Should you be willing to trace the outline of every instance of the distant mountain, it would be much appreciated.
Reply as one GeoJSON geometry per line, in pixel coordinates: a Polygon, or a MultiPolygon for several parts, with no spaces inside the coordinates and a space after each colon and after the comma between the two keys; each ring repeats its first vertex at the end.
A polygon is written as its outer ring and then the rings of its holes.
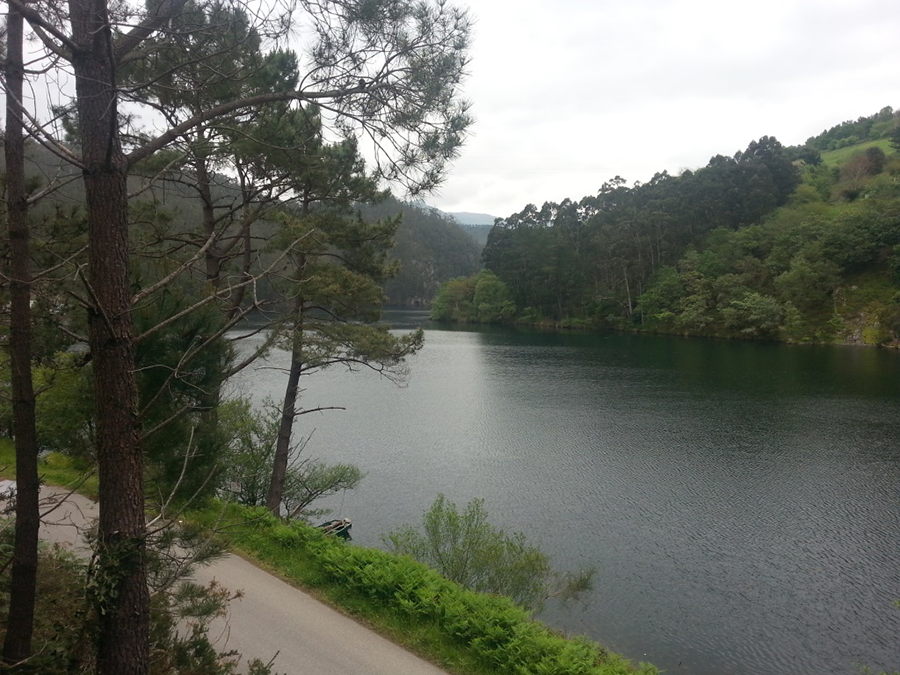
{"type": "Polygon", "coordinates": [[[478,226],[487,225],[491,226],[494,224],[495,216],[483,213],[461,212],[450,212],[449,215],[462,225],[471,226],[478,226]]]}

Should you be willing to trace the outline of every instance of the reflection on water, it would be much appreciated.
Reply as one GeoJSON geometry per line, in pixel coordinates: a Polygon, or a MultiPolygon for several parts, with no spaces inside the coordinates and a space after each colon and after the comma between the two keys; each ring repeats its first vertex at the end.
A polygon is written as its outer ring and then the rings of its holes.
{"type": "MultiPolygon", "coordinates": [[[[868,349],[805,347],[635,336],[540,333],[528,331],[428,330],[424,350],[412,360],[409,385],[400,389],[372,373],[325,372],[306,381],[305,407],[340,405],[348,410],[300,418],[298,432],[315,431],[308,451],[330,461],[352,461],[369,474],[358,489],[332,500],[330,506],[353,518],[356,542],[377,547],[381,534],[401,523],[417,522],[439,491],[461,504],[483,496],[493,519],[507,529],[522,531],[551,553],[558,568],[596,567],[596,589],[587,607],[549,608],[544,619],[568,631],[588,634],[635,659],[652,661],[670,673],[755,675],[858,672],[854,664],[899,668],[900,614],[890,603],[900,596],[900,567],[896,561],[900,531],[900,354],[868,349]]],[[[245,373],[243,383],[257,400],[280,395],[285,379],[276,371],[259,369],[245,373]]]]}

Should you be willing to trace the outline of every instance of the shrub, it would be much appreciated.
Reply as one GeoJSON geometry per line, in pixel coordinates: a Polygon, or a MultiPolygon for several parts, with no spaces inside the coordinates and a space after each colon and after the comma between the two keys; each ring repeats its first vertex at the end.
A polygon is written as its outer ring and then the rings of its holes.
{"type": "Polygon", "coordinates": [[[575,576],[559,574],[552,569],[549,558],[537,548],[529,544],[522,533],[507,534],[489,523],[483,500],[474,498],[461,514],[455,505],[440,494],[424,516],[422,531],[407,525],[390,533],[383,540],[392,552],[408,556],[435,569],[448,579],[475,591],[508,596],[528,610],[539,610],[546,599],[553,596],[576,598],[589,589],[593,570],[575,576]]]}

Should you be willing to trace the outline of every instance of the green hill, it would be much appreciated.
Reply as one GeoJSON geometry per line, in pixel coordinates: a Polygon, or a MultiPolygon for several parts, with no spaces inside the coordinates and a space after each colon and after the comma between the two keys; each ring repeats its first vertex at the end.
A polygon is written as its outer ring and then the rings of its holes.
{"type": "Polygon", "coordinates": [[[492,300],[486,304],[471,297],[479,281],[445,286],[437,304],[446,310],[442,318],[522,322],[733,338],[900,346],[900,158],[889,141],[900,120],[890,107],[877,114],[839,125],[808,141],[803,148],[786,148],[773,138],[764,136],[733,156],[717,155],[703,168],[674,177],[662,171],[646,183],[630,187],[619,177],[604,184],[596,196],[534,206],[500,220],[491,232],[484,253],[485,268],[497,278],[479,277],[485,290],[489,281],[492,300]],[[516,311],[498,311],[509,300],[516,311]]]}

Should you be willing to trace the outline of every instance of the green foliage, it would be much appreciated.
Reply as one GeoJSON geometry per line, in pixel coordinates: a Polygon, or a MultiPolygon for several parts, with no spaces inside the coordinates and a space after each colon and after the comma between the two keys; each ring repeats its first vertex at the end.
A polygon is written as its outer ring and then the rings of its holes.
{"type": "Polygon", "coordinates": [[[515,313],[515,306],[511,299],[508,287],[495,275],[487,270],[483,270],[476,276],[474,293],[472,302],[474,307],[475,315],[479,323],[505,323],[511,320],[515,313]]]}
{"type": "Polygon", "coordinates": [[[889,133],[888,140],[891,148],[895,152],[900,152],[900,123],[896,123],[891,129],[889,133]]]}
{"type": "MultiPolygon", "coordinates": [[[[94,656],[91,643],[93,632],[92,620],[85,608],[83,590],[85,571],[83,563],[67,552],[55,548],[39,552],[35,613],[33,657],[21,672],[50,675],[77,674],[94,672],[94,656]]],[[[4,565],[0,574],[0,634],[5,635],[7,611],[9,596],[9,567],[4,565]]],[[[11,544],[13,530],[11,521],[3,521],[2,540],[11,544]]]]}
{"type": "Polygon", "coordinates": [[[553,572],[548,557],[537,548],[529,544],[522,533],[508,534],[490,524],[482,500],[474,498],[461,514],[455,505],[440,495],[425,514],[421,531],[410,526],[405,526],[386,535],[383,540],[392,552],[410,557],[434,568],[446,578],[474,591],[507,596],[526,609],[534,611],[540,609],[547,598],[554,596],[575,599],[589,589],[593,571],[586,571],[574,576],[553,572]]]}
{"type": "MultiPolygon", "coordinates": [[[[220,406],[219,420],[224,432],[232,438],[222,461],[221,492],[248,506],[265,506],[274,459],[280,419],[279,410],[268,400],[263,411],[254,411],[245,399],[231,399],[220,406]]],[[[314,518],[331,512],[326,509],[309,508],[317,499],[356,487],[365,475],[357,466],[341,463],[330,465],[314,458],[305,457],[302,453],[309,439],[305,439],[292,450],[285,483],[283,503],[289,518],[314,518]]]]}
{"type": "Polygon", "coordinates": [[[430,316],[433,321],[454,321],[464,323],[482,323],[489,324],[510,322],[514,318],[516,309],[507,286],[493,273],[487,270],[483,270],[475,276],[454,278],[442,284],[432,304],[430,316]]]}
{"type": "MultiPolygon", "coordinates": [[[[706,167],[674,177],[664,173],[630,188],[619,176],[603,184],[598,194],[578,202],[546,203],[540,208],[530,205],[521,212],[497,221],[483,253],[485,266],[507,285],[520,322],[591,326],[605,324],[616,329],[753,339],[776,339],[802,342],[845,341],[863,344],[900,344],[892,295],[900,289],[900,265],[895,248],[900,242],[900,161],[884,152],[886,137],[842,150],[841,165],[834,165],[835,153],[825,153],[825,163],[814,162],[815,148],[785,149],[771,137],[763,137],[732,157],[714,156],[706,167]],[[835,300],[852,292],[853,279],[861,273],[890,282],[867,306],[851,308],[835,300]],[[805,153],[809,160],[799,172],[789,159],[805,153]]],[[[434,317],[473,321],[471,281],[455,280],[435,300],[434,317]]],[[[893,109],[886,109],[864,123],[880,134],[897,121],[893,109]]]]}
{"type": "Polygon", "coordinates": [[[35,389],[41,392],[36,401],[36,423],[39,445],[44,450],[66,454],[87,465],[94,465],[94,421],[93,388],[90,367],[82,354],[57,354],[55,362],[34,369],[35,389]]]}
{"type": "Polygon", "coordinates": [[[754,292],[749,292],[743,298],[732,300],[722,309],[722,314],[726,328],[737,333],[743,337],[758,338],[771,338],[777,335],[781,320],[781,308],[776,299],[754,292]]]}
{"type": "MultiPolygon", "coordinates": [[[[213,544],[193,525],[165,529],[149,548],[152,592],[151,617],[151,675],[231,675],[236,672],[239,655],[233,651],[220,652],[210,642],[208,632],[210,620],[224,615],[228,604],[235,596],[216,584],[201,586],[185,580],[195,565],[220,553],[221,548],[213,544]],[[172,545],[178,546],[177,555],[173,555],[172,545]]],[[[95,672],[93,647],[97,633],[96,612],[90,601],[91,589],[97,590],[97,577],[92,580],[84,562],[59,548],[40,550],[33,658],[15,672],[49,675],[75,675],[95,672]]],[[[0,571],[0,640],[5,632],[3,621],[7,614],[9,566],[3,565],[0,571]]],[[[13,529],[8,521],[0,523],[0,554],[4,557],[13,529]]],[[[256,663],[256,675],[268,675],[272,669],[256,663]]]]}
{"type": "Polygon", "coordinates": [[[232,504],[225,513],[210,510],[201,515],[205,521],[219,523],[223,535],[241,550],[265,562],[289,578],[310,586],[412,647],[426,652],[450,670],[465,675],[489,675],[496,672],[602,675],[658,674],[658,670],[646,663],[636,667],[621,657],[584,638],[567,639],[530,618],[528,612],[505,597],[476,593],[450,581],[434,570],[407,557],[399,557],[386,552],[354,546],[295,522],[285,525],[261,509],[250,510],[232,504]]]}
{"type": "Polygon", "coordinates": [[[465,323],[474,321],[476,316],[473,304],[474,299],[475,283],[474,277],[457,277],[442,284],[432,303],[430,314],[430,319],[438,321],[454,321],[465,323]]]}
{"type": "MultiPolygon", "coordinates": [[[[706,167],[674,177],[665,172],[654,176],[648,183],[627,187],[624,179],[617,177],[603,184],[598,194],[576,202],[546,203],[540,208],[530,204],[522,211],[496,222],[483,252],[484,266],[505,283],[521,317],[530,312],[556,323],[575,318],[590,320],[598,315],[615,327],[628,328],[648,319],[656,329],[672,329],[678,322],[666,313],[662,323],[654,316],[674,309],[657,309],[659,298],[650,298],[642,310],[639,299],[653,276],[666,267],[673,267],[690,247],[699,248],[706,235],[720,228],[731,231],[754,224],[788,201],[800,182],[800,174],[784,147],[773,137],[763,137],[732,157],[714,156],[706,167]]],[[[697,309],[702,299],[685,297],[686,306],[697,309]]],[[[699,317],[681,323],[692,326],[710,323],[699,317]]],[[[696,272],[711,275],[704,264],[696,272]]]]}
{"type": "Polygon", "coordinates": [[[219,389],[233,357],[231,346],[219,331],[222,323],[221,314],[212,307],[180,315],[192,300],[170,290],[155,302],[138,310],[135,322],[140,332],[146,333],[137,348],[136,359],[139,367],[138,382],[143,425],[145,430],[143,445],[148,465],[147,478],[151,494],[165,501],[174,491],[179,500],[212,493],[215,483],[215,470],[225,443],[216,425],[215,413],[219,389]],[[165,331],[149,332],[150,328],[177,317],[165,331]]]}
{"type": "MultiPolygon", "coordinates": [[[[147,304],[136,312],[136,326],[146,331],[164,322],[170,322],[169,330],[148,333],[137,349],[142,418],[147,436],[144,443],[147,459],[146,479],[152,493],[164,502],[174,491],[181,501],[202,492],[210,493],[215,486],[214,474],[224,442],[215,420],[216,392],[231,358],[230,348],[224,338],[216,335],[222,319],[216,310],[196,311],[170,321],[191,302],[174,290],[163,295],[159,302],[147,304]]],[[[66,454],[85,469],[94,465],[95,410],[90,360],[83,353],[57,353],[34,370],[35,386],[40,393],[37,399],[37,430],[40,447],[45,450],[66,454]]]]}
{"type": "Polygon", "coordinates": [[[807,140],[807,145],[822,151],[833,151],[846,147],[856,145],[864,141],[873,141],[888,136],[897,123],[898,114],[890,106],[886,106],[877,113],[867,116],[862,116],[855,120],[849,120],[834,126],[818,135],[807,140]]]}
{"type": "Polygon", "coordinates": [[[676,315],[672,310],[685,298],[686,292],[683,281],[676,268],[668,266],[661,269],[651,281],[651,287],[641,295],[637,308],[648,324],[664,329],[672,326],[676,315]]]}

